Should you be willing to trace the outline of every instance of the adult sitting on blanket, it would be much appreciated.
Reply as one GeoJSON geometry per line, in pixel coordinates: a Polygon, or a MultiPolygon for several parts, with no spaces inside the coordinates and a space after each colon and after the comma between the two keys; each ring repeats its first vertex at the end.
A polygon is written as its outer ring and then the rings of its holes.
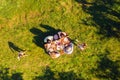
{"type": "Polygon", "coordinates": [[[64,32],[58,32],[58,34],[55,34],[54,37],[54,41],[57,46],[57,50],[60,51],[61,54],[65,53],[64,52],[64,48],[70,44],[70,39],[69,39],[67,34],[64,32]]]}
{"type": "Polygon", "coordinates": [[[52,58],[58,58],[60,55],[58,51],[57,53],[56,45],[53,40],[52,42],[51,40],[47,39],[46,44],[44,45],[47,52],[52,58]]]}
{"type": "Polygon", "coordinates": [[[68,36],[65,32],[58,32],[58,34],[55,34],[54,37],[54,41],[55,41],[60,44],[65,45],[66,45],[70,43],[70,40],[68,36]]]}
{"type": "Polygon", "coordinates": [[[67,34],[66,34],[62,32],[61,32],[59,36],[61,38],[59,39],[62,45],[66,46],[70,44],[70,40],[67,34]]]}
{"type": "Polygon", "coordinates": [[[50,52],[58,50],[56,48],[56,44],[52,41],[48,39],[47,38],[47,43],[44,45],[47,52],[50,52]]]}
{"type": "Polygon", "coordinates": [[[68,36],[67,33],[63,32],[59,31],[61,32],[58,32],[58,33],[54,35],[53,39],[55,40],[59,40],[62,36],[63,35],[66,36],[68,36]],[[62,35],[61,35],[61,34],[62,34],[62,35]]]}
{"type": "Polygon", "coordinates": [[[63,53],[71,54],[73,51],[73,45],[70,40],[68,36],[65,32],[58,32],[58,34],[56,34],[53,36],[48,36],[44,39],[45,45],[44,45],[47,52],[52,58],[56,58],[60,56],[60,54],[65,54],[63,53]]]}

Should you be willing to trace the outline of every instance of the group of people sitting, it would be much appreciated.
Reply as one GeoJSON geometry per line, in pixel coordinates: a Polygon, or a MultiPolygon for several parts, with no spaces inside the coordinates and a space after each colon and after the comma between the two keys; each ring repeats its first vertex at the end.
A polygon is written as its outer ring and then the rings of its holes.
{"type": "Polygon", "coordinates": [[[66,33],[64,32],[58,32],[58,33],[52,36],[47,36],[44,40],[45,44],[44,45],[45,49],[49,55],[53,58],[57,58],[61,55],[65,53],[70,54],[73,52],[73,45],[70,39],[66,33]]]}
{"type": "MultiPolygon", "coordinates": [[[[44,40],[45,44],[44,45],[46,52],[53,58],[57,58],[61,55],[65,53],[67,54],[71,54],[73,51],[73,44],[70,39],[68,35],[64,32],[58,32],[58,33],[52,36],[47,36],[44,40]]],[[[87,44],[86,43],[82,43],[82,44],[77,40],[74,42],[75,46],[76,44],[78,48],[82,51],[86,48],[87,44]]],[[[19,61],[21,57],[28,56],[24,53],[26,53],[26,50],[24,50],[19,52],[18,53],[18,59],[19,61]]]]}

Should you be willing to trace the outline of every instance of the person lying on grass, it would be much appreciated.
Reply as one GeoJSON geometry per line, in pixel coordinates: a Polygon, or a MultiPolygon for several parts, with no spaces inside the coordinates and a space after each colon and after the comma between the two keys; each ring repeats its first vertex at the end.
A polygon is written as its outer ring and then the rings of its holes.
{"type": "Polygon", "coordinates": [[[86,49],[87,45],[86,43],[80,43],[77,39],[76,41],[77,43],[76,44],[81,51],[82,51],[86,49]]]}

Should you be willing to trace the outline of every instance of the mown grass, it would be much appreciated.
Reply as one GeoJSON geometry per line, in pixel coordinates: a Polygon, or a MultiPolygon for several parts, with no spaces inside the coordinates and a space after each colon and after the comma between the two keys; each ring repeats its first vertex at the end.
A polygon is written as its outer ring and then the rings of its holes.
{"type": "Polygon", "coordinates": [[[90,1],[82,0],[26,0],[0,0],[0,7],[0,79],[3,80],[60,80],[115,80],[119,80],[120,78],[119,73],[120,75],[120,48],[119,50],[120,43],[119,41],[120,33],[119,31],[120,29],[118,25],[120,21],[120,9],[119,0],[106,0],[104,4],[103,0],[99,1],[95,0],[88,0],[90,1]],[[48,33],[52,34],[59,30],[67,32],[72,40],[78,39],[81,43],[85,41],[88,45],[86,51],[80,51],[75,45],[73,54],[69,55],[65,54],[61,56],[57,59],[51,59],[49,55],[48,56],[44,50],[42,40],[48,33]],[[22,49],[27,49],[27,56],[23,58],[19,61],[17,59],[17,53],[18,53],[15,49],[11,50],[13,46],[9,46],[9,42],[13,43],[15,47],[22,49]],[[110,1],[114,1],[112,3],[112,7],[110,1]]]}

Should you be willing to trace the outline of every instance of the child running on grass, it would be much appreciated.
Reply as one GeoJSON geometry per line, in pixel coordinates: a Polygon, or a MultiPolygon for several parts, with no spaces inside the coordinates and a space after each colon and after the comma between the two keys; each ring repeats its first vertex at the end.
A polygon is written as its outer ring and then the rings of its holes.
{"type": "Polygon", "coordinates": [[[24,53],[26,53],[26,51],[22,51],[18,52],[18,57],[17,57],[19,61],[21,57],[23,57],[28,56],[24,53]]]}

